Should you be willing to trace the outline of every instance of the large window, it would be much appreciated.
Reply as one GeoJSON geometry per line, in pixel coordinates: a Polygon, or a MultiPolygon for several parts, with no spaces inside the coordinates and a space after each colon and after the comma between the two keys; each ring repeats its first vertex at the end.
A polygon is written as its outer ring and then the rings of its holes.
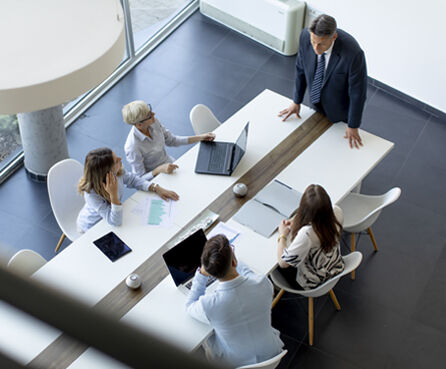
{"type": "MultiPolygon", "coordinates": [[[[198,7],[198,0],[121,0],[125,14],[127,39],[127,48],[121,64],[111,76],[99,86],[77,98],[65,104],[63,109],[66,126],[72,123],[90,106],[98,99],[124,75],[134,67],[139,60],[147,55],[151,50],[177,27],[198,7]]],[[[16,115],[0,115],[0,184],[23,162],[23,153],[17,119],[16,115]]]]}

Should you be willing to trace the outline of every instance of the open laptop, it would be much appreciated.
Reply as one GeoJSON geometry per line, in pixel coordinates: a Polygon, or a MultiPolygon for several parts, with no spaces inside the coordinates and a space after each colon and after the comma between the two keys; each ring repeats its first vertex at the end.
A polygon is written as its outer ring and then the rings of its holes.
{"type": "Polygon", "coordinates": [[[201,141],[195,169],[195,173],[200,173],[230,176],[237,166],[246,151],[249,122],[247,122],[236,142],[237,143],[219,142],[207,142],[201,141]]]}
{"type": "MultiPolygon", "coordinates": [[[[188,294],[192,285],[192,280],[197,269],[201,264],[201,255],[207,240],[203,230],[204,229],[200,229],[163,254],[163,258],[173,279],[175,284],[181,292],[188,294]]],[[[216,285],[214,282],[218,280],[213,277],[208,278],[207,286],[216,285]]]]}

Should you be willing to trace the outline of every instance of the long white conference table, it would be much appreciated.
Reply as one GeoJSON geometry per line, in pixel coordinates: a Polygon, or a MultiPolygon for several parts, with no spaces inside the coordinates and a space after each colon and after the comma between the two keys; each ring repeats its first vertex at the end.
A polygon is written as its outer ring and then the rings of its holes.
{"type": "MultiPolygon", "coordinates": [[[[315,113],[310,108],[303,107],[300,121],[293,117],[283,123],[276,113],[290,104],[290,99],[266,89],[214,131],[219,141],[234,141],[248,120],[250,124],[246,153],[231,177],[195,174],[194,169],[199,145],[193,147],[175,162],[180,168],[172,175],[159,175],[155,181],[164,187],[173,189],[180,195],[173,223],[170,227],[151,227],[143,224],[141,216],[134,211],[147,199],[148,193],[138,191],[124,203],[123,225],[114,228],[102,220],[34,274],[34,278],[79,299],[90,306],[94,306],[170,239],[288,136],[315,113]],[[132,252],[112,264],[91,242],[112,230],[132,248],[132,252]]],[[[364,145],[360,150],[350,149],[344,137],[345,123],[336,123],[327,130],[276,177],[301,193],[311,183],[319,183],[328,191],[333,203],[337,203],[362,181],[367,174],[393,149],[393,143],[364,131],[360,130],[364,145]]],[[[186,315],[184,307],[185,296],[177,290],[169,275],[123,316],[122,320],[144,329],[187,351],[195,350],[212,332],[210,326],[196,321],[186,315]]],[[[20,363],[27,364],[37,356],[62,333],[4,303],[0,303],[0,350],[20,363]]],[[[268,274],[276,264],[276,251],[275,235],[268,239],[241,225],[231,219],[226,223],[242,233],[236,243],[236,256],[259,273],[268,274]],[[250,252],[254,246],[256,253],[250,252]]],[[[89,347],[69,368],[123,368],[124,366],[89,347]]]]}

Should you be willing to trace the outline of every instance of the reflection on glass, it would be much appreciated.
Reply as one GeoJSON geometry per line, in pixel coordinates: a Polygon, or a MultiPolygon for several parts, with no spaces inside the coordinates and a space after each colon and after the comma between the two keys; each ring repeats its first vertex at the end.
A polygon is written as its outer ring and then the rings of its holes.
{"type": "Polygon", "coordinates": [[[134,39],[135,49],[139,48],[173,17],[187,5],[192,1],[190,0],[129,0],[131,12],[131,16],[134,39]]]}
{"type": "Polygon", "coordinates": [[[18,123],[16,115],[0,115],[0,167],[7,162],[6,158],[17,152],[21,147],[21,142],[18,123]]]}

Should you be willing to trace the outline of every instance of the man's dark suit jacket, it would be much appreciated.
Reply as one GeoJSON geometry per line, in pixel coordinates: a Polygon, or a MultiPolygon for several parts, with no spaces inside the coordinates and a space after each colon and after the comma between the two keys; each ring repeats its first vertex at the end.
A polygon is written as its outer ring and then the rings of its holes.
{"type": "MultiPolygon", "coordinates": [[[[334,44],[327,69],[324,74],[320,102],[329,120],[334,123],[341,121],[347,122],[349,127],[356,128],[360,127],[367,89],[367,73],[364,53],[354,38],[346,32],[337,29],[338,36],[334,44]]],[[[302,102],[307,85],[311,89],[317,63],[317,57],[310,41],[310,33],[308,29],[301,31],[299,50],[296,63],[296,82],[294,102],[298,104],[302,102]]]]}

